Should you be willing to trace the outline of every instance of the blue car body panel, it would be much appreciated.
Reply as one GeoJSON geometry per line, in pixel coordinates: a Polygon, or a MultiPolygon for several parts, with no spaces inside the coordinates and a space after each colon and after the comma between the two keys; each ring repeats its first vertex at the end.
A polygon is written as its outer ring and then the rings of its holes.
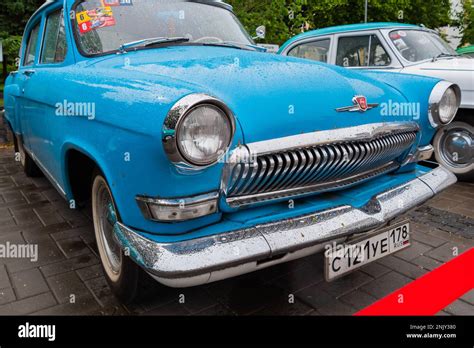
{"type": "MultiPolygon", "coordinates": [[[[163,122],[171,107],[184,96],[195,93],[205,93],[224,101],[236,116],[237,128],[230,151],[243,144],[304,133],[348,127],[370,123],[416,121],[422,130],[416,145],[428,145],[435,134],[427,119],[428,99],[433,87],[440,80],[384,73],[358,73],[342,68],[295,58],[220,47],[180,46],[157,48],[88,59],[78,52],[70,27],[70,22],[66,21],[68,52],[65,63],[50,66],[34,65],[35,75],[27,80],[21,73],[26,67],[20,66],[20,73],[8,77],[5,88],[6,117],[14,132],[25,139],[25,145],[33,152],[67,199],[74,199],[68,175],[67,155],[71,151],[77,151],[93,159],[108,180],[122,221],[155,241],[175,241],[224,232],[252,224],[271,221],[277,218],[297,216],[311,210],[343,204],[363,205],[380,189],[399,184],[427,171],[421,167],[411,167],[409,172],[385,176],[345,191],[308,197],[297,202],[296,209],[289,210],[286,204],[279,203],[232,213],[218,213],[199,219],[177,223],[159,223],[145,219],[135,200],[137,195],[168,198],[187,197],[219,190],[223,164],[219,163],[205,170],[190,175],[179,172],[168,160],[161,142],[163,122]],[[412,116],[382,116],[377,108],[361,113],[338,113],[335,109],[351,105],[354,95],[365,95],[370,103],[381,104],[388,101],[421,103],[421,119],[413,120],[412,116]],[[57,104],[64,101],[81,103],[86,102],[96,104],[95,117],[65,117],[56,115],[57,104]]],[[[35,15],[26,28],[27,33],[36,21],[62,5],[60,0],[47,5],[35,15]]],[[[64,4],[69,12],[74,1],[65,0],[64,4]]]]}

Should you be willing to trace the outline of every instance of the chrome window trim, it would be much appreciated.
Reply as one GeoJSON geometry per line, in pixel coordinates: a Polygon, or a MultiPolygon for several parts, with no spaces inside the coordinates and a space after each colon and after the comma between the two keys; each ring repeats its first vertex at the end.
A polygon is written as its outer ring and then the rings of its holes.
{"type": "Polygon", "coordinates": [[[186,170],[199,171],[215,165],[223,157],[230,147],[235,134],[236,128],[235,116],[228,106],[223,101],[206,94],[191,94],[182,98],[177,102],[173,106],[168,113],[163,124],[162,135],[162,141],[165,152],[171,162],[178,168],[186,170]],[[228,118],[231,126],[230,142],[227,147],[227,150],[213,163],[206,165],[198,165],[190,163],[181,153],[177,139],[177,135],[180,125],[188,114],[196,107],[208,104],[218,108],[224,112],[228,118]]]}
{"type": "Polygon", "coordinates": [[[387,48],[386,42],[380,30],[376,29],[370,29],[372,30],[355,31],[338,33],[334,35],[334,53],[332,56],[332,64],[336,65],[337,54],[339,45],[339,39],[343,37],[350,37],[372,35],[376,35],[381,43],[387,54],[390,56],[391,62],[389,65],[383,66],[376,66],[354,67],[344,67],[344,68],[357,70],[360,69],[367,70],[374,69],[378,70],[391,69],[399,69],[404,68],[400,61],[398,57],[393,50],[388,46],[387,48]]]}
{"type": "Polygon", "coordinates": [[[444,94],[449,88],[453,88],[457,98],[458,104],[458,110],[461,104],[461,91],[460,87],[456,84],[446,81],[439,81],[435,86],[432,91],[430,95],[429,102],[429,109],[428,116],[430,123],[433,128],[437,128],[441,126],[445,126],[452,122],[457,113],[454,114],[450,122],[444,123],[441,120],[439,116],[439,104],[444,94]]]}
{"type": "Polygon", "coordinates": [[[292,43],[282,51],[281,55],[291,57],[304,59],[304,58],[293,56],[289,56],[288,54],[294,49],[301,45],[302,45],[319,41],[328,40],[330,40],[330,42],[328,54],[328,61],[326,62],[321,62],[330,64],[332,59],[332,54],[334,42],[334,36],[332,35],[324,35],[322,36],[313,37],[305,38],[301,39],[292,43]]]}

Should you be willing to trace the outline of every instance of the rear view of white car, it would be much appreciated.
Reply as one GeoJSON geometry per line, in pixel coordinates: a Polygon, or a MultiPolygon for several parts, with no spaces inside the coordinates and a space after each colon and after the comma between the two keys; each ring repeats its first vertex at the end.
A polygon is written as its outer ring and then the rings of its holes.
{"type": "MultiPolygon", "coordinates": [[[[462,98],[459,110],[454,122],[439,130],[433,141],[436,160],[454,173],[462,180],[474,180],[474,60],[456,53],[435,31],[422,27],[396,23],[370,23],[333,27],[307,32],[293,38],[283,45],[279,53],[285,55],[315,60],[346,67],[351,69],[380,70],[435,77],[450,81],[460,86],[462,98]]],[[[444,98],[457,98],[447,94],[444,98]]],[[[447,115],[450,110],[444,110],[447,115]]],[[[432,105],[433,111],[436,105],[432,105]]]]}

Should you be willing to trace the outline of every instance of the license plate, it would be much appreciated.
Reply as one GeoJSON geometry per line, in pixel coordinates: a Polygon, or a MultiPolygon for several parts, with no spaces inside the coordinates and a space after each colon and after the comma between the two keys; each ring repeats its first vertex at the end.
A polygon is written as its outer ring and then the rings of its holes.
{"type": "Polygon", "coordinates": [[[403,222],[396,225],[391,226],[381,230],[373,236],[351,244],[341,244],[331,248],[325,252],[325,275],[327,281],[332,281],[361,267],[384,257],[404,249],[410,246],[410,226],[409,222],[403,222]]]}

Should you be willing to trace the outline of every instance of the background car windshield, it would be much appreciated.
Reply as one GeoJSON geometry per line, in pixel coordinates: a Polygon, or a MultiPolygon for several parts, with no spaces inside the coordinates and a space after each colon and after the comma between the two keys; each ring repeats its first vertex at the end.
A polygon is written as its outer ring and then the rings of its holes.
{"type": "Polygon", "coordinates": [[[88,55],[100,54],[115,51],[123,44],[144,39],[163,37],[188,37],[191,43],[210,43],[233,42],[241,44],[251,44],[252,41],[241,24],[232,12],[216,6],[186,1],[154,0],[87,0],[78,4],[75,8],[75,15],[73,21],[79,48],[88,55]]]}
{"type": "Polygon", "coordinates": [[[416,62],[437,57],[443,54],[450,55],[456,55],[456,52],[436,34],[425,31],[417,30],[398,30],[390,32],[390,38],[398,50],[405,59],[411,62],[416,62]]]}

